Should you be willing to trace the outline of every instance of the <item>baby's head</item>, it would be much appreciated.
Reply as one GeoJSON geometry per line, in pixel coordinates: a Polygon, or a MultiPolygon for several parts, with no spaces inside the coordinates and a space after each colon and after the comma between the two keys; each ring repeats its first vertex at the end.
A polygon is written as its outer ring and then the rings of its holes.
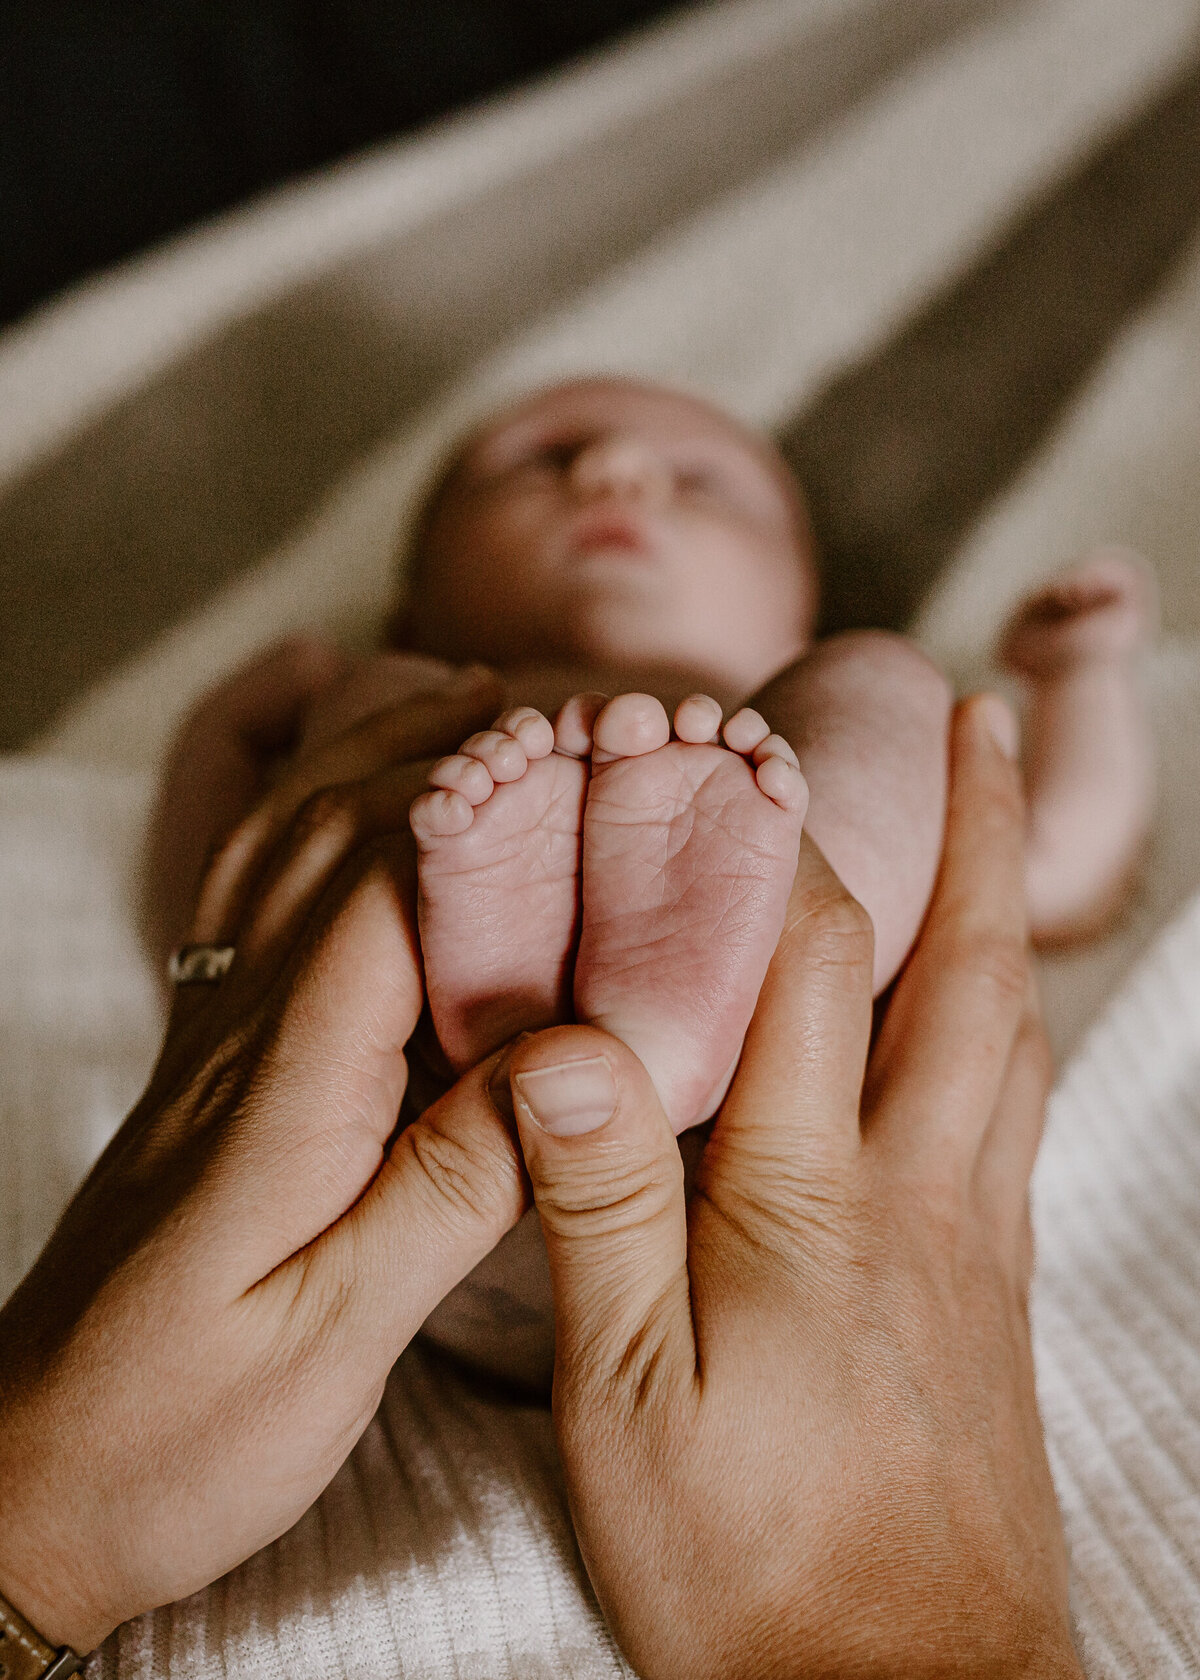
{"type": "Polygon", "coordinates": [[[501,667],[540,663],[693,673],[716,691],[744,696],[804,650],[811,637],[817,590],[812,536],[802,498],[788,468],[769,440],[696,397],[632,379],[577,380],[536,394],[484,421],[458,448],[422,511],[413,545],[413,600],[403,631],[408,647],[454,661],[482,660],[501,667]]]}

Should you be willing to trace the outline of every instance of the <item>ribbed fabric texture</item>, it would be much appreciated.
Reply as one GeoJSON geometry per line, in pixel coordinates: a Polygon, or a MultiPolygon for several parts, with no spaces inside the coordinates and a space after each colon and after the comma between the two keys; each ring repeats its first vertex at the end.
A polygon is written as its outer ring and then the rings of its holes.
{"type": "Polygon", "coordinates": [[[1036,1180],[1036,1222],[1041,1252],[1035,1300],[1036,1349],[1042,1406],[1071,1553],[1080,1642],[1092,1677],[1200,1675],[1200,901],[1193,901],[1091,1033],[1057,1093],[1036,1180]]]}
{"type": "Polygon", "coordinates": [[[613,1680],[633,1674],[613,1645],[585,1582],[562,1493],[548,1413],[478,1396],[415,1346],[395,1368],[380,1411],[352,1455],[315,1507],[282,1539],[205,1592],[120,1629],[88,1671],[109,1680],[157,1680],[164,1674],[248,1680],[613,1680]]]}

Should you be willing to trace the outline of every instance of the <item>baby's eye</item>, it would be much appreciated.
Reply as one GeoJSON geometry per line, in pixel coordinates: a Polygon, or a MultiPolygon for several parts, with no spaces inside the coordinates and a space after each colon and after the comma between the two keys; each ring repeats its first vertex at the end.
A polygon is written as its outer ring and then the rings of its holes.
{"type": "Polygon", "coordinates": [[[678,467],[675,473],[676,486],[684,493],[717,494],[722,488],[718,475],[708,468],[698,466],[678,467]]]}
{"type": "Polygon", "coordinates": [[[558,439],[545,442],[532,449],[519,464],[524,467],[562,473],[569,469],[580,449],[580,442],[575,439],[558,439]]]}
{"type": "Polygon", "coordinates": [[[579,446],[576,442],[559,442],[546,445],[539,453],[538,460],[558,470],[564,470],[570,466],[578,452],[579,446]]]}

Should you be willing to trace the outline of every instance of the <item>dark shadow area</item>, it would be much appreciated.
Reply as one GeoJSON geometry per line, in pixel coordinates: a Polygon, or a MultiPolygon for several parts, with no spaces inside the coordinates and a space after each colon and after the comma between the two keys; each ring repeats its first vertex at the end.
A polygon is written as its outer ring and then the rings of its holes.
{"type": "Polygon", "coordinates": [[[0,12],[0,203],[5,234],[0,246],[0,321],[10,319],[59,287],[240,199],[385,136],[397,134],[559,63],[622,30],[674,9],[678,0],[445,0],[343,0],[335,7],[309,0],[72,0],[5,0],[0,12]]]}
{"type": "Polygon", "coordinates": [[[977,0],[882,0],[762,61],[736,64],[583,146],[438,215],[240,318],[89,425],[6,490],[0,502],[0,594],[6,606],[0,646],[0,748],[20,745],[85,685],[137,650],[278,543],[355,461],[466,368],[516,330],[780,156],[900,63],[978,12],[977,0]]]}
{"type": "Polygon", "coordinates": [[[808,494],[823,551],[825,628],[906,625],[968,528],[1042,443],[1124,322],[1180,258],[1200,219],[1200,63],[1193,63],[1152,105],[1104,144],[1018,221],[990,254],[925,309],[870,360],[836,378],[780,439],[808,494]]]}

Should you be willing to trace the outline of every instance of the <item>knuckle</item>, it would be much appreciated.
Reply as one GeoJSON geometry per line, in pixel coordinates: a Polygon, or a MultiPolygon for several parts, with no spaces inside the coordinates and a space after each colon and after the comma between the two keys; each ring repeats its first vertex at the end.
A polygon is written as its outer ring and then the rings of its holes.
{"type": "Polygon", "coordinates": [[[677,1155],[674,1161],[633,1162],[601,1158],[586,1162],[573,1161],[570,1174],[535,1183],[535,1194],[543,1220],[552,1230],[575,1237],[610,1237],[656,1223],[682,1192],[682,1159],[677,1155]]]}
{"type": "Polygon", "coordinates": [[[361,800],[356,785],[342,784],[322,788],[306,797],[293,822],[293,834],[300,844],[318,840],[332,844],[345,844],[355,837],[359,821],[361,800]]]}
{"type": "Polygon", "coordinates": [[[463,1138],[422,1117],[403,1131],[400,1142],[441,1205],[457,1220],[473,1224],[490,1221],[507,1205],[511,1163],[479,1137],[463,1138]]]}
{"type": "Polygon", "coordinates": [[[955,970],[992,994],[999,1004],[1012,1008],[1022,1007],[1028,994],[1029,968],[1027,949],[1022,938],[1000,930],[979,929],[960,934],[951,960],[955,970]]]}
{"type": "Polygon", "coordinates": [[[803,936],[808,954],[812,960],[826,966],[855,966],[873,961],[874,927],[868,912],[848,891],[832,884],[805,904],[797,927],[803,936]]]}

